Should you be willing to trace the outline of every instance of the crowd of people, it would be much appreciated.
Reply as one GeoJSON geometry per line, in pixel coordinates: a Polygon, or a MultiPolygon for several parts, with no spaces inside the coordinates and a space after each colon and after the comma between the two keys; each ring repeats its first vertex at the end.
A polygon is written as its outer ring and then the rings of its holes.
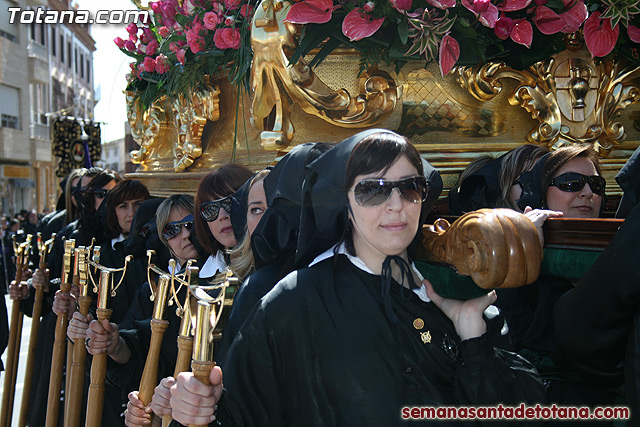
{"type": "MultiPolygon", "coordinates": [[[[159,424],[162,416],[172,416],[174,425],[277,426],[390,426],[403,424],[401,408],[420,406],[456,406],[550,404],[594,407],[619,403],[638,410],[639,376],[633,363],[640,354],[638,267],[638,209],[636,203],[637,152],[622,172],[628,219],[593,268],[578,282],[542,274],[532,286],[488,292],[479,297],[459,301],[441,297],[412,262],[420,242],[421,228],[444,187],[439,174],[404,137],[387,130],[371,129],[335,144],[305,144],[297,146],[273,167],[257,172],[235,164],[222,165],[201,178],[195,197],[182,194],[162,199],[152,197],[141,182],[122,178],[115,172],[98,168],[74,170],[64,182],[64,208],[51,213],[25,227],[25,232],[42,232],[44,240],[57,232],[47,271],[36,270],[20,283],[11,282],[9,293],[29,316],[37,285],[47,288],[30,399],[29,426],[44,426],[56,317],[63,314],[70,318],[66,336],[77,343],[84,342],[88,355],[108,355],[102,426],[159,424]],[[153,304],[147,273],[147,249],[155,250],[155,265],[180,273],[190,264],[199,266],[198,283],[205,286],[228,267],[242,282],[215,350],[215,365],[206,386],[187,371],[175,376],[181,320],[175,310],[166,310],[167,327],[160,351],[157,385],[151,403],[142,403],[138,390],[150,347],[153,304]],[[100,264],[121,269],[127,256],[132,256],[124,282],[110,301],[111,320],[97,321],[94,302],[87,316],[78,311],[78,288],[61,293],[63,239],[74,239],[77,246],[100,245],[100,264]],[[603,291],[601,280],[610,272],[617,283],[603,291]]],[[[496,159],[485,157],[472,163],[449,194],[449,210],[456,215],[482,208],[510,208],[524,213],[540,229],[548,217],[599,218],[604,205],[605,185],[596,154],[590,146],[573,146],[550,151],[526,144],[496,159]]],[[[183,301],[189,289],[182,287],[176,299],[183,301]]]]}

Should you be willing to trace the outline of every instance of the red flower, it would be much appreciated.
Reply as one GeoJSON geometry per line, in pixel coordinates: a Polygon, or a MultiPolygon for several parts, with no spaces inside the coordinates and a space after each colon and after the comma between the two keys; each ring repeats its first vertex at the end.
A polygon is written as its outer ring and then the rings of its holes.
{"type": "Polygon", "coordinates": [[[640,28],[636,27],[632,25],[628,25],[627,29],[628,35],[631,41],[635,43],[640,43],[640,28]]]}
{"type": "Polygon", "coordinates": [[[158,28],[158,33],[161,37],[165,38],[169,36],[170,32],[171,32],[170,29],[165,26],[162,26],[158,28]]]}
{"type": "Polygon", "coordinates": [[[153,40],[147,45],[146,50],[146,54],[150,56],[156,55],[155,54],[159,46],[159,44],[156,40],[153,40]]]}
{"type": "Polygon", "coordinates": [[[240,46],[240,41],[241,37],[240,32],[235,28],[225,28],[217,29],[214,34],[214,43],[218,49],[222,49],[221,50],[230,48],[233,49],[238,49],[240,46]]]}
{"type": "Polygon", "coordinates": [[[483,25],[489,28],[493,28],[498,18],[498,10],[496,6],[492,4],[489,0],[473,0],[473,4],[468,0],[462,0],[463,6],[474,13],[482,24],[483,25]]]}
{"type": "Polygon", "coordinates": [[[131,35],[136,35],[138,31],[138,28],[136,24],[132,22],[126,27],[126,31],[131,35]]]}
{"type": "Polygon", "coordinates": [[[583,30],[585,42],[586,45],[593,57],[603,57],[609,54],[614,48],[618,38],[619,32],[619,26],[617,25],[612,30],[611,25],[611,20],[608,18],[600,19],[601,13],[597,11],[590,16],[584,24],[583,30]]]}
{"type": "Polygon", "coordinates": [[[228,10],[234,10],[239,8],[241,3],[241,0],[225,0],[225,5],[228,10]]]}
{"type": "Polygon", "coordinates": [[[154,72],[155,70],[156,65],[156,61],[152,58],[148,56],[144,58],[143,65],[143,70],[149,72],[154,72]]]}
{"type": "Polygon", "coordinates": [[[511,39],[515,42],[523,45],[530,49],[532,41],[533,35],[533,31],[532,24],[524,18],[514,21],[514,26],[513,30],[510,35],[511,39]]]}
{"type": "Polygon", "coordinates": [[[243,4],[240,9],[240,12],[239,12],[242,17],[245,18],[252,16],[253,12],[254,9],[252,5],[248,4],[243,4]]]}
{"type": "Polygon", "coordinates": [[[410,10],[412,6],[412,0],[394,0],[392,3],[394,7],[395,8],[399,11],[402,12],[408,10],[410,10]]]}
{"type": "Polygon", "coordinates": [[[347,14],[344,19],[342,25],[342,33],[352,41],[360,40],[364,38],[369,37],[378,31],[385,19],[384,17],[374,19],[360,8],[355,8],[347,14]]]}
{"type": "Polygon", "coordinates": [[[176,53],[177,60],[183,65],[185,64],[185,59],[186,51],[183,49],[179,49],[176,53]]]}
{"type": "Polygon", "coordinates": [[[494,34],[502,40],[506,40],[511,34],[514,28],[514,24],[512,19],[505,16],[501,16],[496,22],[494,28],[494,34]]]}
{"type": "Polygon", "coordinates": [[[520,10],[526,8],[530,4],[532,0],[505,0],[497,7],[499,11],[507,12],[520,10]]]}
{"type": "Polygon", "coordinates": [[[334,6],[332,0],[304,0],[292,5],[284,21],[298,24],[317,23],[327,23],[331,18],[332,12],[340,6],[334,6]]]}
{"type": "Polygon", "coordinates": [[[114,40],[114,42],[117,46],[118,48],[122,49],[125,47],[125,43],[123,39],[119,37],[116,37],[114,40]]]}
{"type": "Polygon", "coordinates": [[[220,22],[220,19],[216,13],[212,12],[207,12],[204,16],[204,27],[208,29],[209,30],[215,30],[217,26],[220,22]]]}
{"type": "Polygon", "coordinates": [[[166,56],[161,54],[162,55],[158,55],[155,59],[155,71],[160,74],[163,74],[169,71],[171,66],[167,57],[166,56]]]}
{"type": "Polygon", "coordinates": [[[186,32],[187,43],[192,52],[196,53],[204,50],[206,43],[204,38],[199,35],[197,30],[195,27],[186,32]]]}
{"type": "Polygon", "coordinates": [[[131,52],[134,52],[136,49],[135,43],[130,40],[126,40],[124,43],[124,48],[131,52]]]}
{"type": "Polygon", "coordinates": [[[458,60],[460,53],[460,47],[457,41],[453,37],[448,34],[446,34],[441,41],[439,49],[439,66],[441,73],[443,77],[448,74],[458,60]]]}
{"type": "Polygon", "coordinates": [[[568,10],[559,15],[549,8],[545,6],[540,6],[536,7],[535,15],[533,21],[541,32],[546,35],[554,34],[559,32],[568,33],[577,31],[588,16],[588,12],[583,0],[563,0],[565,6],[568,10]]]}

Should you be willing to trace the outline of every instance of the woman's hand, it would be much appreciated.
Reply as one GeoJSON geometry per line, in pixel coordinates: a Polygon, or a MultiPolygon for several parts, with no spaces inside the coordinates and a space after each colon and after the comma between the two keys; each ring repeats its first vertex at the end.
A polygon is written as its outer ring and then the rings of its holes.
{"type": "Polygon", "coordinates": [[[199,425],[206,425],[215,420],[215,412],[217,408],[217,403],[221,398],[223,386],[222,381],[222,371],[219,366],[215,366],[208,377],[212,385],[208,386],[197,380],[192,372],[184,372],[178,375],[176,382],[171,388],[171,398],[170,405],[172,409],[172,418],[184,425],[194,424],[199,425]]]}
{"type": "Polygon", "coordinates": [[[85,344],[89,353],[93,355],[105,353],[118,363],[123,364],[127,362],[131,355],[130,350],[124,341],[120,336],[118,326],[114,324],[105,319],[101,321],[95,320],[91,321],[87,330],[87,337],[85,344]]]}
{"type": "Polygon", "coordinates": [[[81,313],[76,311],[73,315],[69,323],[67,331],[67,335],[72,341],[82,343],[86,338],[88,328],[90,323],[94,318],[89,314],[87,316],[83,316],[81,313]]]}
{"type": "Polygon", "coordinates": [[[152,398],[151,407],[152,411],[158,416],[171,415],[171,408],[170,404],[171,396],[171,388],[176,382],[173,377],[167,377],[162,379],[159,385],[154,389],[154,393],[152,398]]]}
{"type": "Polygon", "coordinates": [[[63,313],[67,313],[67,317],[70,319],[75,311],[77,306],[75,298],[69,293],[64,293],[58,290],[55,295],[54,300],[52,307],[52,311],[57,315],[59,315],[63,313]]]}
{"type": "Polygon", "coordinates": [[[37,269],[33,275],[32,280],[32,286],[36,287],[40,286],[44,286],[45,292],[48,292],[49,283],[48,280],[49,273],[49,269],[45,269],[44,271],[37,269]]]}
{"type": "Polygon", "coordinates": [[[23,280],[19,285],[14,281],[12,281],[9,287],[9,295],[12,300],[20,300],[28,298],[29,294],[29,289],[27,283],[23,280]]]}
{"type": "Polygon", "coordinates": [[[465,301],[453,299],[443,298],[435,292],[430,282],[425,279],[422,283],[426,288],[428,296],[433,302],[452,322],[461,340],[465,340],[478,337],[482,335],[486,332],[486,324],[483,317],[483,313],[487,307],[496,301],[497,297],[495,291],[490,292],[486,295],[465,301]]]}
{"type": "Polygon", "coordinates": [[[125,412],[125,425],[129,427],[145,426],[151,424],[151,415],[150,417],[151,410],[150,405],[145,406],[139,398],[139,391],[134,391],[129,393],[128,397],[129,401],[127,404],[127,409],[125,412]]]}
{"type": "Polygon", "coordinates": [[[546,219],[551,218],[562,217],[564,212],[550,210],[538,209],[533,209],[529,206],[527,206],[524,211],[523,214],[532,221],[535,226],[539,236],[541,246],[544,246],[544,236],[542,228],[546,219]]]}

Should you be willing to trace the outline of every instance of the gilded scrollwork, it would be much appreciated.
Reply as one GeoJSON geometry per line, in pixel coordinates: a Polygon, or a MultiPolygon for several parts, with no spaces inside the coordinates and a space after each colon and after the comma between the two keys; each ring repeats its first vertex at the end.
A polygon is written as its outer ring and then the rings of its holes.
{"type": "Polygon", "coordinates": [[[160,135],[161,125],[164,116],[166,112],[164,98],[157,101],[148,109],[144,109],[140,101],[135,97],[135,93],[131,92],[126,92],[127,108],[127,117],[133,139],[140,145],[140,149],[131,151],[130,156],[132,163],[140,164],[151,157],[161,142],[158,139],[160,135]]]}
{"type": "Polygon", "coordinates": [[[302,58],[296,64],[290,65],[289,58],[296,47],[301,26],[283,22],[290,7],[289,3],[278,0],[263,0],[256,11],[252,25],[252,45],[254,54],[251,75],[251,87],[254,95],[252,105],[252,120],[256,128],[261,131],[263,148],[270,150],[282,149],[289,145],[293,139],[294,129],[290,116],[291,103],[296,103],[304,112],[318,117],[334,125],[345,127],[366,127],[377,123],[390,115],[394,110],[402,92],[388,73],[375,69],[370,69],[359,78],[359,95],[353,96],[345,89],[335,90],[326,85],[313,71],[302,58]]]}
{"type": "Polygon", "coordinates": [[[174,172],[180,172],[192,165],[195,160],[202,155],[202,143],[201,139],[204,128],[208,121],[217,121],[220,116],[220,89],[215,85],[211,85],[207,77],[205,84],[196,91],[190,94],[182,94],[172,101],[174,113],[174,121],[178,136],[174,144],[174,172]]]}
{"type": "Polygon", "coordinates": [[[460,85],[479,101],[488,101],[503,89],[502,79],[512,79],[517,81],[517,86],[509,95],[509,102],[513,105],[521,105],[539,124],[526,135],[529,142],[555,148],[574,143],[591,143],[601,156],[606,157],[616,145],[624,140],[626,136],[624,127],[617,119],[626,107],[640,100],[640,90],[637,80],[640,75],[640,68],[631,65],[620,58],[595,61],[584,47],[577,43],[578,39],[574,36],[568,43],[568,49],[555,55],[551,58],[537,63],[525,70],[516,70],[499,63],[490,63],[479,67],[459,67],[454,70],[460,85]]]}

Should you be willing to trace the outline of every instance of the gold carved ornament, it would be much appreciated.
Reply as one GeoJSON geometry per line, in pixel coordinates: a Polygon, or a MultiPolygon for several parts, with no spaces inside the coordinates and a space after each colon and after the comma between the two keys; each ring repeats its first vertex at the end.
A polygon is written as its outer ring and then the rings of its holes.
{"type": "Polygon", "coordinates": [[[575,34],[567,42],[568,49],[533,65],[522,71],[511,68],[502,63],[489,63],[479,67],[457,67],[453,70],[461,86],[480,101],[489,101],[502,90],[502,79],[513,79],[519,83],[509,95],[510,105],[519,105],[531,114],[540,123],[526,135],[529,142],[547,146],[552,149],[575,143],[591,143],[602,157],[606,157],[626,136],[624,127],[617,119],[625,108],[640,99],[640,90],[637,79],[640,75],[640,68],[627,63],[624,59],[613,60],[608,58],[595,61],[575,34]]]}
{"type": "Polygon", "coordinates": [[[447,264],[455,267],[459,274],[470,276],[479,287],[486,289],[517,287],[534,282],[537,278],[540,271],[542,256],[542,248],[536,227],[526,216],[510,209],[482,209],[462,215],[451,226],[445,219],[439,219],[431,226],[423,226],[423,239],[422,244],[424,251],[423,257],[427,260],[447,264]]]}
{"type": "Polygon", "coordinates": [[[387,72],[371,69],[359,77],[359,94],[353,98],[345,89],[333,90],[318,78],[302,57],[297,63],[290,66],[289,59],[298,45],[298,39],[302,26],[284,22],[291,3],[278,0],[263,0],[256,10],[252,23],[251,40],[253,51],[253,59],[251,73],[251,86],[253,94],[252,109],[252,122],[257,129],[261,131],[262,147],[267,150],[277,150],[287,147],[293,139],[294,129],[291,119],[290,103],[294,102],[308,114],[314,115],[336,126],[351,128],[367,127],[375,124],[387,117],[394,111],[396,104],[401,97],[402,90],[387,72]]]}
{"type": "Polygon", "coordinates": [[[131,131],[132,137],[141,148],[137,150],[130,151],[130,158],[133,163],[138,164],[142,163],[147,159],[151,157],[160,143],[159,139],[162,121],[167,112],[166,96],[153,103],[150,108],[144,109],[139,99],[136,99],[134,92],[126,92],[127,118],[131,131]]]}

